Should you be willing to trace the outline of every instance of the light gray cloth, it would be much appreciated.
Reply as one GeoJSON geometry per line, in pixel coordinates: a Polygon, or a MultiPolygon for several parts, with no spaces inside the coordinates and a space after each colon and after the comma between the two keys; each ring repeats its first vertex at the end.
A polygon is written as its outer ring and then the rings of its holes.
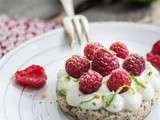
{"type": "Polygon", "coordinates": [[[0,14],[5,14],[14,16],[27,17],[31,18],[35,17],[42,18],[47,18],[58,13],[59,11],[60,13],[60,5],[57,0],[0,0],[0,14]]]}
{"type": "MultiPolygon", "coordinates": [[[[131,9],[130,7],[123,5],[121,4],[123,3],[119,3],[112,5],[108,5],[106,0],[106,3],[83,12],[82,14],[84,14],[89,20],[90,21],[140,21],[145,22],[160,23],[160,14],[159,16],[160,10],[160,1],[158,1],[154,3],[149,7],[138,9],[131,9]]],[[[60,3],[59,5],[59,0],[0,0],[0,14],[6,14],[14,16],[27,17],[31,18],[35,17],[42,18],[50,18],[63,11],[62,10],[60,3]]],[[[85,1],[83,0],[75,0],[75,5],[82,1],[85,1]]]]}

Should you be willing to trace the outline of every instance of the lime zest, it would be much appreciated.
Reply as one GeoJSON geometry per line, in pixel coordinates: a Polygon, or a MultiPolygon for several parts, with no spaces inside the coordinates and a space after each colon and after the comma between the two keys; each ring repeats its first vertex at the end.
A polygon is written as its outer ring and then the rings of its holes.
{"type": "Polygon", "coordinates": [[[71,77],[68,75],[66,74],[62,77],[66,80],[71,80],[71,77]]]}
{"type": "Polygon", "coordinates": [[[128,91],[132,94],[134,95],[135,94],[135,90],[131,87],[129,86],[128,85],[129,89],[128,91]]]}
{"type": "Polygon", "coordinates": [[[109,107],[115,98],[117,94],[118,93],[114,92],[112,97],[110,98],[112,99],[107,99],[107,97],[106,96],[102,96],[103,101],[105,101],[106,107],[109,107]]]}
{"type": "Polygon", "coordinates": [[[78,82],[80,80],[73,78],[67,74],[65,74],[64,76],[63,74],[63,79],[68,81],[72,81],[71,80],[75,82],[78,82]]]}
{"type": "Polygon", "coordinates": [[[130,94],[135,94],[135,90],[130,86],[128,85],[124,85],[122,86],[118,89],[117,90],[118,93],[122,91],[124,88],[128,88],[128,92],[132,93],[130,94]]]}
{"type": "Polygon", "coordinates": [[[85,103],[90,102],[95,99],[97,99],[97,95],[95,96],[94,96],[91,98],[87,100],[80,102],[80,106],[81,105],[85,103]]]}
{"type": "Polygon", "coordinates": [[[110,104],[110,100],[107,99],[106,96],[102,96],[102,100],[105,101],[107,108],[110,104]]]}
{"type": "Polygon", "coordinates": [[[63,96],[66,96],[66,91],[64,89],[60,89],[62,90],[59,90],[59,94],[63,96]]]}
{"type": "Polygon", "coordinates": [[[112,97],[109,101],[109,105],[114,101],[116,97],[125,87],[130,87],[126,85],[120,87],[115,91],[117,92],[114,92],[112,97]]]}
{"type": "Polygon", "coordinates": [[[146,88],[146,87],[138,78],[133,75],[131,75],[132,81],[133,79],[135,83],[142,88],[146,88]]]}
{"type": "Polygon", "coordinates": [[[126,87],[128,87],[131,93],[134,94],[135,94],[135,92],[133,88],[127,85],[126,85],[119,87],[116,91],[115,93],[113,90],[113,95],[109,101],[105,96],[102,96],[102,100],[105,101],[106,101],[106,105],[107,107],[111,105],[111,104],[115,99],[118,94],[126,87]]]}
{"type": "Polygon", "coordinates": [[[154,73],[151,71],[150,71],[148,72],[148,76],[150,76],[154,73]]]}
{"type": "Polygon", "coordinates": [[[126,85],[125,85],[121,87],[120,87],[115,91],[117,92],[114,92],[112,97],[109,101],[109,105],[113,102],[118,94],[122,91],[125,86],[126,88],[126,85]]]}
{"type": "Polygon", "coordinates": [[[102,49],[107,51],[112,54],[115,54],[116,56],[116,52],[113,51],[113,50],[103,47],[102,49]]]}
{"type": "Polygon", "coordinates": [[[93,104],[91,105],[96,106],[96,103],[94,102],[91,103],[93,104]]]}
{"type": "Polygon", "coordinates": [[[108,106],[112,105],[111,104],[115,99],[118,93],[119,92],[114,92],[113,95],[109,101],[109,102],[108,106]]]}
{"type": "Polygon", "coordinates": [[[109,52],[112,54],[116,55],[117,53],[114,51],[109,49],[109,52]]]}

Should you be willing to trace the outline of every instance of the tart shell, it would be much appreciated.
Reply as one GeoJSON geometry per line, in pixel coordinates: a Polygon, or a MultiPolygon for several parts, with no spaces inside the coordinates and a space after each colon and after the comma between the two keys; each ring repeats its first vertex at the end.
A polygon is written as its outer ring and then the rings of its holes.
{"type": "Polygon", "coordinates": [[[151,111],[151,109],[153,105],[154,101],[156,101],[158,99],[159,95],[157,92],[155,96],[152,100],[144,101],[143,101],[140,107],[137,111],[124,111],[116,113],[112,113],[108,111],[107,111],[103,108],[102,108],[98,110],[86,110],[82,109],[79,107],[74,107],[67,104],[66,97],[61,95],[57,93],[57,101],[62,111],[67,114],[71,116],[76,120],[144,120],[148,115],[151,111]]]}

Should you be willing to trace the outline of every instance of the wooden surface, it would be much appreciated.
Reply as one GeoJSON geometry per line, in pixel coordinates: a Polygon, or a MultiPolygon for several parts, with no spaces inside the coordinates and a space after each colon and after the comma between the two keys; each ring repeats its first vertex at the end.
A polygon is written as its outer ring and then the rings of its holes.
{"type": "MultiPolygon", "coordinates": [[[[90,20],[88,21],[130,21],[143,22],[147,22],[151,23],[158,24],[160,23],[160,2],[158,1],[151,5],[151,6],[139,9],[131,9],[130,7],[123,5],[120,3],[115,4],[111,5],[108,5],[107,2],[103,4],[88,10],[82,13],[83,14],[90,20]]],[[[58,1],[59,0],[0,0],[0,14],[5,14],[14,16],[25,17],[33,18],[36,17],[44,19],[45,18],[51,18],[62,11],[61,7],[58,1]]],[[[83,0],[75,0],[75,4],[80,3],[78,2],[83,0]]]]}

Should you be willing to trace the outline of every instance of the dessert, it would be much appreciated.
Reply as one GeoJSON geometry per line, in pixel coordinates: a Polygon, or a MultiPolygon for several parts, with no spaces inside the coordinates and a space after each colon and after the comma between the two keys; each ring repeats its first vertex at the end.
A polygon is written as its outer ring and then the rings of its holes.
{"type": "Polygon", "coordinates": [[[151,108],[155,101],[159,98],[160,86],[160,75],[156,68],[154,67],[141,56],[137,54],[130,52],[125,44],[121,42],[116,42],[111,45],[110,49],[105,48],[104,46],[97,42],[87,44],[84,51],[84,56],[74,55],[67,60],[65,64],[65,70],[63,69],[59,70],[57,77],[57,101],[62,111],[70,115],[77,120],[142,120],[151,112],[151,108]]]}

